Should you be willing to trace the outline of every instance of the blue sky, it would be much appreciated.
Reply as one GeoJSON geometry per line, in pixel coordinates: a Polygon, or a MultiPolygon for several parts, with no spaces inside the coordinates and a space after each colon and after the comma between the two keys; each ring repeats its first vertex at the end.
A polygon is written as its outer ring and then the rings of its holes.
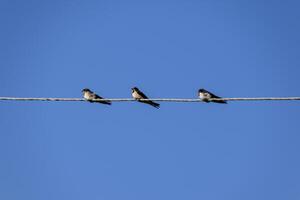
{"type": "MultiPolygon", "coordinates": [[[[137,102],[115,103],[111,106],[81,102],[0,102],[0,199],[17,200],[104,199],[108,200],[125,199],[166,199],[247,200],[284,199],[295,200],[300,198],[300,147],[299,120],[300,102],[270,102],[231,102],[227,105],[199,103],[162,103],[159,110],[137,102]]],[[[300,96],[299,81],[300,24],[299,1],[237,1],[89,1],[78,0],[70,1],[39,1],[1,0],[0,5],[0,79],[1,87],[0,96],[33,97],[81,97],[81,88],[88,87],[102,96],[112,98],[131,98],[130,87],[137,86],[150,97],[193,98],[200,87],[226,97],[300,96]]]]}

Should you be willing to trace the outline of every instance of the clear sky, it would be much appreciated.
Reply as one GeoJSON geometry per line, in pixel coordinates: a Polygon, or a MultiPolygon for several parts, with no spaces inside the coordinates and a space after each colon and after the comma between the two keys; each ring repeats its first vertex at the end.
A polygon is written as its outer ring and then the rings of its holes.
{"type": "MultiPolygon", "coordinates": [[[[137,102],[115,103],[111,106],[85,102],[0,102],[0,200],[66,200],[104,199],[109,200],[179,200],[183,199],[196,200],[267,200],[300,200],[300,129],[299,124],[300,102],[231,102],[227,105],[208,103],[161,103],[161,110],[137,102]]],[[[88,87],[104,97],[115,98],[131,98],[130,87],[137,86],[150,97],[187,98],[196,98],[198,88],[204,88],[224,97],[300,96],[300,22],[299,1],[260,0],[244,1],[237,0],[221,1],[141,1],[55,0],[44,1],[0,0],[0,96],[29,97],[81,97],[81,89],[88,87]]]]}

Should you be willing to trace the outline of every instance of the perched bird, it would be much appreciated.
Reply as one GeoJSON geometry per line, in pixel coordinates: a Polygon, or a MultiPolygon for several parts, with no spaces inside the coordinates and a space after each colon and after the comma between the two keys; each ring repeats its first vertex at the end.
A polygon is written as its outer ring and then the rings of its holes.
{"type": "Polygon", "coordinates": [[[198,95],[200,99],[203,99],[201,100],[208,103],[211,102],[220,103],[227,104],[227,102],[223,100],[210,100],[213,98],[217,99],[222,97],[219,97],[208,91],[204,89],[199,89],[198,91],[198,95]]]}
{"type": "Polygon", "coordinates": [[[88,88],[84,88],[82,91],[84,99],[92,103],[97,102],[95,103],[100,103],[104,104],[111,105],[111,102],[109,101],[94,101],[92,100],[102,99],[103,99],[103,98],[93,92],[89,89],[88,88]]]}
{"type": "Polygon", "coordinates": [[[148,104],[152,106],[153,106],[158,109],[160,106],[161,105],[152,101],[144,101],[140,99],[148,99],[148,97],[136,87],[133,87],[132,90],[132,97],[140,102],[148,104]]]}

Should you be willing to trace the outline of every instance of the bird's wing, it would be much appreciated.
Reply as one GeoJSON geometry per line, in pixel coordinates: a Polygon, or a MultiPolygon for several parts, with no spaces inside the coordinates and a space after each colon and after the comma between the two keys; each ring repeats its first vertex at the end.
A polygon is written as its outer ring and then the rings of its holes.
{"type": "Polygon", "coordinates": [[[143,92],[139,91],[140,96],[144,99],[148,99],[148,98],[143,92]]]}
{"type": "Polygon", "coordinates": [[[94,98],[97,99],[104,99],[102,97],[96,94],[94,94],[94,98]]]}
{"type": "Polygon", "coordinates": [[[213,98],[222,98],[218,96],[217,96],[212,93],[210,93],[212,99],[213,98]]]}

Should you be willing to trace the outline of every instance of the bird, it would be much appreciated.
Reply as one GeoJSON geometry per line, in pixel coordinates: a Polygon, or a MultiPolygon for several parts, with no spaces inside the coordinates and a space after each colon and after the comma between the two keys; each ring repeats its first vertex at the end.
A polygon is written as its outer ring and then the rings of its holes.
{"type": "Polygon", "coordinates": [[[202,98],[202,101],[209,103],[209,102],[220,103],[226,104],[228,103],[224,100],[211,100],[212,98],[214,99],[218,99],[222,97],[217,96],[210,92],[204,89],[199,89],[198,91],[198,95],[201,100],[202,98]]]}
{"type": "Polygon", "coordinates": [[[84,99],[92,103],[97,102],[95,103],[100,103],[104,104],[111,105],[111,101],[93,101],[99,99],[104,99],[89,89],[88,88],[84,88],[83,90],[82,88],[82,91],[84,99]]]}
{"type": "Polygon", "coordinates": [[[161,105],[152,101],[144,101],[141,99],[148,99],[148,97],[136,87],[134,87],[130,89],[132,89],[132,97],[140,102],[151,105],[152,106],[158,109],[160,106],[161,105]]]}

